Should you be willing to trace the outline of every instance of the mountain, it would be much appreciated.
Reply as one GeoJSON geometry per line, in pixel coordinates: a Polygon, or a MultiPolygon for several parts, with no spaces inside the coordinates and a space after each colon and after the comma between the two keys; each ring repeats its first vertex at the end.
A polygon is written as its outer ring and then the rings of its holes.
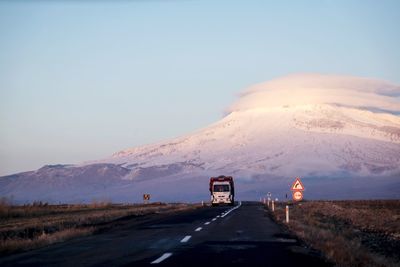
{"type": "Polygon", "coordinates": [[[345,76],[313,74],[296,74],[255,85],[244,91],[237,102],[227,109],[225,117],[210,126],[188,135],[155,144],[119,151],[110,157],[73,166],[46,166],[36,171],[12,175],[0,178],[0,195],[11,197],[20,202],[40,199],[52,202],[86,202],[95,199],[109,199],[115,201],[138,201],[143,193],[151,193],[154,200],[173,201],[208,200],[207,183],[210,176],[222,174],[236,177],[238,196],[246,198],[257,198],[270,191],[281,198],[287,193],[291,182],[297,176],[302,177],[307,189],[304,196],[312,198],[400,198],[400,86],[374,79],[345,76]]]}

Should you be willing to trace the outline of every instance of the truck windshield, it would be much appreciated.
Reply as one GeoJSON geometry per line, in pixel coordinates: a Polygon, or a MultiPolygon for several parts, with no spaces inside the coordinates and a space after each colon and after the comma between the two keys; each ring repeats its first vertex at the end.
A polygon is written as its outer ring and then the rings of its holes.
{"type": "Polygon", "coordinates": [[[230,190],[230,189],[229,185],[214,185],[214,192],[229,192],[230,190]]]}

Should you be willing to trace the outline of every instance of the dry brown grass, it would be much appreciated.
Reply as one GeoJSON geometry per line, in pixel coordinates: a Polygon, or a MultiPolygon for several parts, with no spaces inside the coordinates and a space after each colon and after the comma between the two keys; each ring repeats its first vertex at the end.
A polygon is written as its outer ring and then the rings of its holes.
{"type": "Polygon", "coordinates": [[[85,228],[65,229],[51,234],[47,234],[44,232],[35,238],[13,238],[2,240],[0,242],[0,255],[5,254],[16,253],[14,252],[29,250],[42,247],[48,245],[59,242],[62,242],[79,236],[83,236],[91,234],[95,231],[95,227],[87,227],[85,228]]]}
{"type": "Polygon", "coordinates": [[[31,205],[19,206],[12,206],[4,200],[0,202],[0,256],[20,251],[37,248],[57,242],[61,242],[75,237],[94,233],[106,224],[124,218],[135,217],[157,213],[163,213],[177,211],[181,211],[197,207],[199,205],[158,203],[146,204],[118,205],[105,202],[95,202],[90,204],[74,205],[49,205],[45,203],[35,203],[31,205]]]}
{"type": "MultiPolygon", "coordinates": [[[[336,263],[337,266],[400,266],[400,200],[376,200],[374,201],[315,201],[303,202],[299,204],[290,204],[290,223],[287,225],[288,229],[294,233],[308,244],[324,253],[328,259],[336,263]]],[[[286,204],[279,204],[273,215],[274,219],[280,223],[285,224],[285,212],[284,208],[286,204]]]]}

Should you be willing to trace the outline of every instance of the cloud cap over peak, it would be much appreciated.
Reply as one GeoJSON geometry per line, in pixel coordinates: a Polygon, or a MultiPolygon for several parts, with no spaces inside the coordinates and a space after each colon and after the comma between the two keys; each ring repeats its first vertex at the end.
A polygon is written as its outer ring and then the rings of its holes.
{"type": "Polygon", "coordinates": [[[289,105],[289,106],[313,104],[334,104],[357,108],[363,108],[383,110],[393,113],[400,113],[400,102],[398,97],[400,96],[400,86],[381,80],[369,78],[339,75],[311,74],[293,74],[251,86],[240,95],[239,100],[229,107],[228,112],[239,111],[262,108],[268,108],[289,105]]]}

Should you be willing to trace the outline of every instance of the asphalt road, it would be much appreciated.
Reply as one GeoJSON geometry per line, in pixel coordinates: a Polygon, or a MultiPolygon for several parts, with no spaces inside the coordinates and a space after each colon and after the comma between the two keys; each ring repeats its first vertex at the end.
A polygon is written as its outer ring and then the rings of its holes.
{"type": "Polygon", "coordinates": [[[87,237],[80,238],[33,251],[17,254],[0,259],[0,266],[138,266],[282,266],[329,266],[318,254],[308,249],[297,240],[284,232],[281,227],[271,220],[261,204],[253,202],[244,202],[243,204],[237,203],[236,207],[206,207],[171,215],[161,215],[140,219],[131,219],[114,228],[102,233],[87,237]]]}

